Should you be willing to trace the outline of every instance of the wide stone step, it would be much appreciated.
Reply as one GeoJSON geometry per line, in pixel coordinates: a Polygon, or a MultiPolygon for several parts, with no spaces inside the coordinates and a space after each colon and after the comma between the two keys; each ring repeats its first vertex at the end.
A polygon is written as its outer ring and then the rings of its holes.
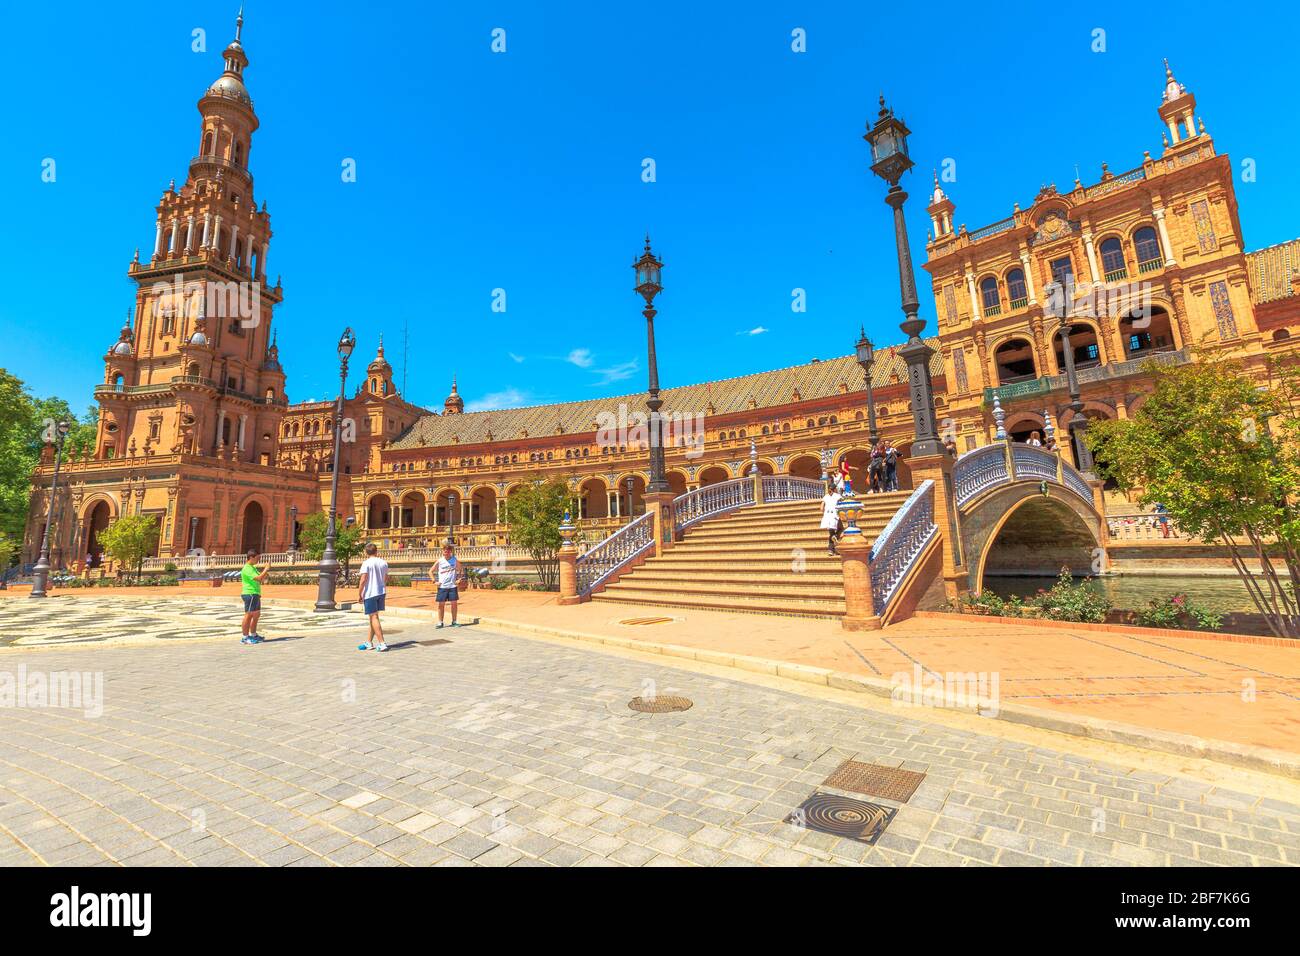
{"type": "MultiPolygon", "coordinates": [[[[749,585],[801,587],[836,587],[842,590],[843,578],[841,571],[814,569],[797,572],[788,567],[769,571],[701,570],[692,572],[689,581],[738,590],[743,590],[749,585]]],[[[635,575],[624,579],[628,584],[655,583],[667,583],[680,586],[683,579],[680,571],[647,565],[637,569],[635,575]]]]}
{"type": "MultiPolygon", "coordinates": [[[[746,573],[791,573],[795,559],[787,555],[784,559],[727,559],[691,557],[671,561],[667,558],[660,558],[637,569],[625,576],[624,580],[632,580],[645,568],[662,568],[680,576],[694,575],[700,572],[727,568],[746,573]]],[[[829,556],[824,551],[806,553],[800,565],[809,573],[841,572],[841,558],[829,556]]]]}
{"type": "Polygon", "coordinates": [[[844,602],[818,601],[799,602],[762,597],[752,598],[728,597],[724,602],[710,596],[678,594],[670,599],[661,598],[656,592],[638,591],[629,589],[617,591],[607,589],[593,596],[593,600],[606,603],[645,605],[664,607],[678,607],[732,612],[770,614],[778,616],[823,618],[832,619],[842,617],[845,613],[844,602]]]}
{"type": "MultiPolygon", "coordinates": [[[[706,544],[720,548],[726,548],[745,541],[760,540],[772,542],[783,542],[795,539],[807,539],[820,538],[824,543],[828,531],[815,524],[805,524],[785,529],[767,529],[748,531],[741,529],[716,529],[696,531],[688,530],[683,539],[673,547],[706,544]]],[[[865,533],[876,535],[888,524],[887,520],[880,519],[865,522],[860,520],[857,526],[865,533]]]]}
{"type": "Polygon", "coordinates": [[[810,600],[843,601],[843,585],[789,583],[781,580],[765,581],[744,581],[733,583],[693,580],[687,582],[655,580],[643,580],[639,575],[637,580],[626,579],[626,583],[616,583],[609,586],[606,591],[620,591],[629,589],[641,591],[652,591],[662,595],[685,594],[702,594],[715,596],[719,601],[724,602],[733,598],[785,596],[798,601],[810,600]]]}

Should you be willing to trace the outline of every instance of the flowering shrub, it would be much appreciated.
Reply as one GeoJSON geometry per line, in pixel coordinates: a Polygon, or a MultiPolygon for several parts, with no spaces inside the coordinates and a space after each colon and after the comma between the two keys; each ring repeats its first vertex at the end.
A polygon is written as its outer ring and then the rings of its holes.
{"type": "Polygon", "coordinates": [[[971,613],[1005,617],[1037,617],[1050,620],[1095,623],[1103,623],[1113,603],[1092,584],[1092,578],[1075,584],[1068,568],[1062,568],[1060,575],[1050,590],[1041,589],[1033,597],[1026,599],[1014,595],[1005,599],[987,590],[980,593],[964,595],[958,609],[971,613]]]}
{"type": "Polygon", "coordinates": [[[1150,601],[1147,608],[1137,614],[1136,622],[1139,626],[1162,628],[1215,630],[1222,626],[1222,614],[1197,604],[1186,593],[1179,593],[1169,597],[1150,601]]]}

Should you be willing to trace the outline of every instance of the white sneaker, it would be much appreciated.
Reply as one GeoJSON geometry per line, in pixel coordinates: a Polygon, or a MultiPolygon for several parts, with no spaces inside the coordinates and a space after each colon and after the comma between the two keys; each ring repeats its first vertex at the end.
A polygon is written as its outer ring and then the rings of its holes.
{"type": "Polygon", "coordinates": [[[380,642],[375,646],[375,650],[382,652],[389,650],[385,642],[380,642]]]}

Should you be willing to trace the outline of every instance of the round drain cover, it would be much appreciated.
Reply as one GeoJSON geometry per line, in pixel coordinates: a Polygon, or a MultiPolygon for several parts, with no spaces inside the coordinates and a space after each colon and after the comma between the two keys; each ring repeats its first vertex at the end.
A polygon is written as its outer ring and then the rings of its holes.
{"type": "Polygon", "coordinates": [[[888,810],[883,806],[830,794],[818,793],[806,801],[803,807],[807,826],[820,831],[853,838],[870,835],[887,820],[888,810]]]}
{"type": "Polygon", "coordinates": [[[646,713],[663,713],[684,711],[692,707],[693,703],[689,699],[678,696],[658,696],[654,697],[637,697],[632,699],[628,705],[631,710],[646,713]]]}

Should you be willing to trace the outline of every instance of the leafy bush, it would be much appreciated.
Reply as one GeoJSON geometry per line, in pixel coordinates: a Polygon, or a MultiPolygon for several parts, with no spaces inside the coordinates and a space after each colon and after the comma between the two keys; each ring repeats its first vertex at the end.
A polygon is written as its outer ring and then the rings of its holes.
{"type": "Polygon", "coordinates": [[[1036,617],[1051,620],[1092,623],[1103,623],[1113,603],[1094,586],[1091,578],[1075,584],[1068,568],[1062,568],[1060,575],[1050,590],[1041,590],[1033,597],[1025,599],[1017,595],[1004,598],[988,590],[975,594],[967,594],[963,596],[957,609],[966,612],[1002,617],[1031,618],[1036,617]]]}
{"type": "Polygon", "coordinates": [[[1040,592],[1032,601],[1040,610],[1042,617],[1052,620],[1093,623],[1102,623],[1114,604],[1102,592],[1093,586],[1092,579],[1087,578],[1076,585],[1068,568],[1062,568],[1059,577],[1050,590],[1040,592]]]}
{"type": "Polygon", "coordinates": [[[1168,597],[1150,601],[1147,608],[1137,613],[1136,623],[1140,626],[1160,628],[1217,630],[1222,624],[1222,614],[1197,604],[1187,594],[1179,593],[1168,597]]]}

